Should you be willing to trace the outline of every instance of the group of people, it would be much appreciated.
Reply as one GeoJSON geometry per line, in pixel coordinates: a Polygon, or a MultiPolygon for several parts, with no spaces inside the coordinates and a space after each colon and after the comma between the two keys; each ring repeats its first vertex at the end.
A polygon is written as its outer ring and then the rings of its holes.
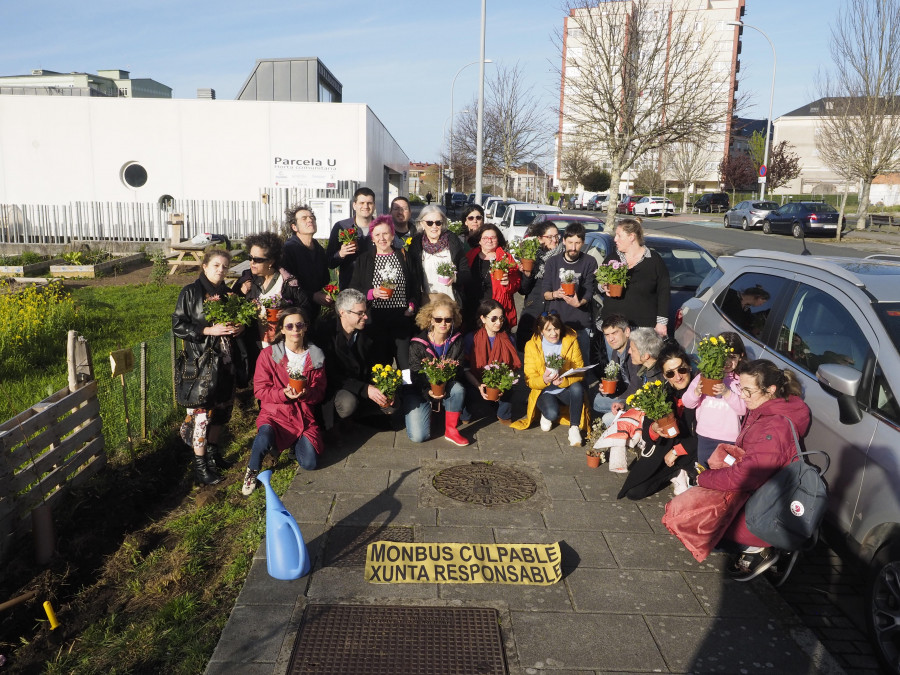
{"type": "MultiPolygon", "coordinates": [[[[250,268],[230,287],[224,282],[230,265],[229,252],[214,247],[204,255],[200,277],[181,291],[173,317],[173,331],[193,356],[212,349],[217,359],[215,387],[202,405],[188,409],[181,436],[192,447],[197,482],[214,485],[229,466],[218,445],[223,425],[229,420],[236,388],[251,382],[260,407],[255,438],[241,491],[252,494],[265,455],[291,449],[301,467],[314,470],[324,447],[324,434],[352,418],[390,419],[401,414],[411,441],[429,440],[434,416],[444,416],[444,438],[459,446],[469,445],[459,428],[471,410],[491,398],[483,381],[484,370],[498,363],[523,374],[529,393],[525,417],[513,421],[510,389],[491,403],[501,424],[525,430],[537,420],[543,432],[564,424],[571,446],[581,446],[593,411],[612,425],[642,384],[663,379],[679,420],[677,437],[663,436],[654,421],[642,420],[641,450],[629,470],[619,496],[638,500],[673,484],[677,494],[696,484],[716,489],[757,488],[785,459],[791,434],[761,435],[761,429],[780,429],[786,414],[803,434],[810,421],[792,375],[764,362],[747,363],[738,334],[722,335],[734,349],[725,380],[712,396],[700,394],[690,355],[667,338],[669,277],[661,258],[645,245],[639,219],[617,221],[614,248],[606,258],[628,267],[628,283],[621,297],[611,297],[607,286],[596,283],[597,260],[583,252],[585,229],[575,222],[561,232],[553,222],[536,223],[527,232],[541,243],[534,265],[528,270],[510,253],[500,228],[485,223],[482,206],[470,203],[462,210],[463,235],[451,233],[443,208],[427,204],[413,225],[408,199],[394,198],[389,214],[375,217],[375,192],[361,187],[352,198],[353,216],[334,225],[325,248],[316,241],[317,221],[310,207],[298,203],[286,210],[287,240],[271,232],[246,237],[250,268]],[[278,319],[245,328],[206,320],[203,301],[234,294],[256,301],[279,300],[278,319]],[[724,469],[707,469],[709,458],[719,443],[743,443],[747,452],[742,462],[724,469]],[[452,359],[460,364],[440,394],[430,386],[425,365],[431,359],[452,359]],[[396,364],[404,382],[392,400],[373,383],[373,370],[396,364]],[[598,371],[610,361],[620,365],[616,392],[605,396],[596,389],[598,371]],[[332,270],[336,270],[340,293],[327,292],[332,270]],[[516,311],[515,294],[525,296],[521,311],[516,311]]],[[[757,567],[765,542],[757,541],[736,518],[727,538],[749,550],[741,564],[757,567]]]]}

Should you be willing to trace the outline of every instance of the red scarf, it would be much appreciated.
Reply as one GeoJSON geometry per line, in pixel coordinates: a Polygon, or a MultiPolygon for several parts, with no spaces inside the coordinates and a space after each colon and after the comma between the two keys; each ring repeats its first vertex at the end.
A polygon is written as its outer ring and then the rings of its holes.
{"type": "Polygon", "coordinates": [[[484,367],[494,361],[507,364],[514,370],[520,370],[522,365],[515,348],[506,332],[502,331],[496,336],[491,346],[486,329],[483,327],[474,333],[473,360],[472,364],[477,380],[481,380],[484,367]]]}
{"type": "MultiPolygon", "coordinates": [[[[500,246],[495,251],[495,260],[507,259],[511,266],[508,272],[509,278],[509,286],[504,286],[491,276],[492,292],[492,298],[500,303],[503,308],[507,324],[511,328],[517,325],[517,315],[515,307],[514,296],[521,283],[521,276],[514,258],[508,253],[504,252],[500,246]]],[[[471,269],[475,258],[481,253],[481,246],[474,246],[466,255],[471,269]]]]}

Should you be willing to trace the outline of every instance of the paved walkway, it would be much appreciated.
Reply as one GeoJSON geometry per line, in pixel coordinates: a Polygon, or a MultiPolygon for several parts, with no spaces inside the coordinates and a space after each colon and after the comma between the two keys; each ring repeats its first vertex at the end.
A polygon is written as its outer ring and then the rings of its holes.
{"type": "Polygon", "coordinates": [[[721,571],[725,558],[716,553],[700,565],[660,523],[670,489],[642,502],[616,501],[615,496],[623,479],[605,468],[588,469],[583,450],[567,446],[565,429],[514,431],[495,423],[476,422],[461,429],[475,443],[462,449],[440,438],[416,446],[404,434],[357,427],[326,452],[324,466],[315,472],[300,471],[282,500],[301,526],[314,566],[308,577],[292,582],[276,581],[267,575],[263,543],[208,667],[207,673],[285,673],[304,610],[309,603],[492,607],[499,611],[509,673],[569,674],[677,672],[767,673],[843,673],[815,636],[763,578],[743,585],[726,579],[721,571]],[[367,584],[363,579],[363,566],[323,566],[331,527],[383,525],[411,527],[415,542],[536,543],[562,542],[564,579],[552,586],[437,584],[367,584]],[[538,493],[530,499],[514,505],[486,507],[436,500],[431,480],[438,469],[483,459],[524,470],[538,482],[538,493]]]}

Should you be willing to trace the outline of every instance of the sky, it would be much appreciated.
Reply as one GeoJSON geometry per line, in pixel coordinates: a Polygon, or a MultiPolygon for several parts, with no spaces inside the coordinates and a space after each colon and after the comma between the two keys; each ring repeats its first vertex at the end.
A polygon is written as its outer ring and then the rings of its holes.
{"type": "MultiPolygon", "coordinates": [[[[175,98],[195,98],[197,88],[214,88],[218,99],[234,99],[259,58],[318,57],[343,85],[343,101],[368,104],[413,161],[437,161],[450,108],[450,85],[458,69],[479,58],[481,0],[362,2],[355,0],[289,0],[281,2],[102,0],[78,3],[49,0],[30,2],[0,1],[0,75],[22,75],[38,67],[59,72],[96,72],[101,69],[129,69],[133,78],[151,78],[172,87],[175,98]]],[[[744,21],[766,32],[776,48],[778,63],[773,112],[775,118],[817,98],[815,86],[817,71],[829,67],[830,24],[837,14],[841,0],[747,0],[744,21]]],[[[559,0],[487,0],[486,57],[507,66],[520,65],[533,94],[546,110],[551,132],[556,128],[553,111],[559,105],[559,48],[555,38],[565,16],[559,0]]],[[[744,29],[739,90],[750,97],[742,116],[762,119],[767,116],[772,69],[772,51],[764,37],[751,29],[744,29]]],[[[460,72],[453,94],[457,113],[477,96],[477,64],[460,72]]],[[[487,64],[486,78],[495,65],[487,64]]]]}

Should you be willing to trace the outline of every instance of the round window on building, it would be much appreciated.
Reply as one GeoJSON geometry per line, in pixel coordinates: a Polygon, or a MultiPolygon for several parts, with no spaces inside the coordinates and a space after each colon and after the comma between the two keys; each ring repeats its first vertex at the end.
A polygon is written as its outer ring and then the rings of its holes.
{"type": "Polygon", "coordinates": [[[148,177],[147,171],[143,166],[136,162],[131,162],[124,166],[121,173],[121,178],[125,185],[134,189],[140,188],[146,184],[148,177]]]}
{"type": "Polygon", "coordinates": [[[165,194],[160,197],[158,201],[158,205],[160,210],[165,211],[170,211],[174,208],[175,200],[171,195],[165,194]]]}

